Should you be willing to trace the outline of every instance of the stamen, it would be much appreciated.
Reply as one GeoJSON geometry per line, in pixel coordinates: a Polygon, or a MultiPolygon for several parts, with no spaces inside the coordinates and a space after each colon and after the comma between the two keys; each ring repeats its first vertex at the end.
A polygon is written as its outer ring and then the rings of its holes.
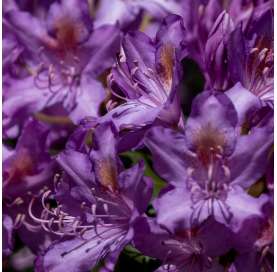
{"type": "Polygon", "coordinates": [[[227,178],[229,180],[231,176],[231,172],[229,167],[225,165],[222,165],[223,171],[224,169],[224,174],[227,178]]]}
{"type": "Polygon", "coordinates": [[[260,61],[263,61],[266,56],[266,53],[270,50],[268,48],[264,48],[259,52],[258,57],[260,61]]]}
{"type": "Polygon", "coordinates": [[[257,53],[255,52],[259,51],[259,49],[255,47],[256,48],[252,48],[250,51],[250,54],[257,53]]]}
{"type": "Polygon", "coordinates": [[[7,208],[8,207],[11,207],[15,205],[19,206],[20,205],[24,203],[23,199],[21,197],[17,197],[13,202],[9,204],[10,203],[6,203],[7,208]]]}
{"type": "Polygon", "coordinates": [[[22,226],[23,222],[25,219],[25,215],[23,214],[17,214],[14,224],[13,228],[16,229],[20,228],[22,226]]]}

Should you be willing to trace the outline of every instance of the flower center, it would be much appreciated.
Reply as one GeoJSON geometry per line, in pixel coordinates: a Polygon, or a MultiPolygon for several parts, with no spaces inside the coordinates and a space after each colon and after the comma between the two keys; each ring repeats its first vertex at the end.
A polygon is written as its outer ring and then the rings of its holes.
{"type": "Polygon", "coordinates": [[[174,239],[170,239],[163,241],[162,245],[168,247],[167,259],[166,257],[165,263],[175,264],[174,265],[181,270],[186,269],[189,267],[192,268],[192,266],[196,268],[208,268],[210,265],[210,261],[208,257],[204,255],[204,250],[203,246],[200,241],[199,241],[193,237],[189,237],[185,239],[180,239],[174,237],[174,239]]]}
{"type": "Polygon", "coordinates": [[[77,44],[82,41],[85,28],[85,27],[82,22],[78,22],[73,20],[69,17],[63,17],[58,20],[57,21],[54,27],[55,32],[58,43],[59,49],[63,50],[72,49],[73,49],[79,45],[77,44]]]}
{"type": "Polygon", "coordinates": [[[200,129],[196,135],[195,143],[197,156],[204,166],[208,166],[215,158],[217,156],[222,154],[224,145],[225,145],[225,138],[223,134],[217,129],[213,127],[209,122],[208,124],[200,129]]]}

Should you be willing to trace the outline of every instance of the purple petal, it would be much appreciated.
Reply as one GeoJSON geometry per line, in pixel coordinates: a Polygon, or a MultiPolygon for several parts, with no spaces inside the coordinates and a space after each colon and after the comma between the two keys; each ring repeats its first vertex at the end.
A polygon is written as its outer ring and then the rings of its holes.
{"type": "Polygon", "coordinates": [[[75,122],[73,123],[79,123],[83,118],[88,116],[92,117],[96,117],[99,116],[99,111],[100,105],[104,99],[106,95],[106,93],[102,85],[97,81],[85,75],[81,78],[81,83],[79,87],[80,88],[80,92],[77,97],[76,102],[76,106],[72,112],[70,114],[71,119],[75,122]]]}
{"type": "Polygon", "coordinates": [[[74,239],[54,243],[44,254],[39,256],[36,261],[36,271],[47,272],[45,271],[58,272],[66,271],[71,272],[81,272],[91,270],[100,260],[100,259],[106,256],[110,253],[122,249],[122,245],[125,245],[127,241],[123,240],[113,250],[113,246],[119,238],[124,238],[124,232],[120,229],[113,228],[113,229],[98,228],[97,233],[92,230],[85,233],[82,238],[72,238],[74,239]]]}
{"type": "Polygon", "coordinates": [[[228,97],[222,93],[203,92],[203,93],[196,97],[193,102],[192,111],[187,121],[185,130],[187,143],[192,150],[195,151],[200,148],[208,148],[209,146],[214,148],[218,145],[222,146],[224,155],[228,155],[232,153],[235,146],[236,138],[236,134],[235,130],[238,118],[234,106],[228,97]]]}
{"type": "MultiPolygon", "coordinates": [[[[236,187],[228,192],[228,195],[226,201],[226,205],[228,205],[232,214],[231,222],[230,227],[234,232],[238,232],[241,228],[243,224],[247,219],[256,218],[263,218],[264,216],[262,209],[263,207],[269,200],[268,196],[263,195],[258,198],[255,198],[247,194],[242,188],[236,187]]],[[[215,218],[223,223],[225,223],[218,218],[215,218]]]]}
{"type": "Polygon", "coordinates": [[[142,217],[135,223],[135,229],[134,244],[138,250],[139,250],[145,255],[149,256],[163,260],[167,255],[168,249],[163,245],[163,241],[169,238],[169,233],[163,229],[151,218],[142,217]]]}
{"type": "Polygon", "coordinates": [[[99,125],[95,130],[93,139],[93,143],[94,147],[91,152],[90,156],[92,160],[95,173],[97,180],[100,184],[108,189],[115,190],[118,185],[117,177],[119,164],[117,156],[117,139],[118,135],[114,126],[112,122],[107,122],[99,125]]]}
{"type": "Polygon", "coordinates": [[[81,186],[91,186],[91,185],[94,181],[94,176],[92,172],[92,167],[88,155],[72,150],[69,149],[59,154],[56,159],[57,161],[67,173],[70,177],[71,176],[76,183],[77,184],[81,186]]]}
{"type": "Polygon", "coordinates": [[[48,36],[44,22],[35,17],[34,17],[27,12],[23,12],[18,10],[12,10],[5,14],[5,19],[6,18],[11,28],[16,34],[20,40],[29,50],[34,51],[38,49],[42,42],[49,43],[53,43],[53,39],[48,36]],[[30,29],[30,25],[32,26],[30,29]]]}
{"type": "Polygon", "coordinates": [[[41,110],[46,104],[49,97],[49,93],[42,91],[44,90],[39,89],[34,86],[34,81],[33,77],[27,77],[29,78],[18,80],[9,80],[9,85],[5,91],[5,97],[3,103],[3,112],[5,117],[4,122],[4,126],[6,125],[8,126],[16,124],[21,124],[31,115],[41,110]],[[24,97],[18,94],[24,92],[24,97]]]}
{"type": "Polygon", "coordinates": [[[224,10],[218,17],[211,30],[205,47],[205,53],[206,65],[209,72],[209,75],[211,79],[213,88],[217,90],[223,90],[227,88],[229,84],[228,83],[228,61],[226,57],[226,43],[228,38],[230,34],[234,29],[234,24],[230,16],[224,10]]]}
{"type": "Polygon", "coordinates": [[[29,190],[34,191],[39,190],[50,181],[53,177],[55,166],[50,157],[46,149],[46,143],[49,132],[49,128],[45,125],[37,121],[30,118],[24,127],[21,135],[18,140],[15,151],[4,163],[4,186],[5,194],[15,196],[24,194],[29,190]]]}
{"type": "Polygon", "coordinates": [[[145,212],[146,209],[152,196],[153,186],[151,179],[144,177],[143,179],[144,171],[144,165],[143,160],[131,168],[120,173],[119,178],[119,182],[120,188],[122,193],[130,199],[130,203],[133,202],[136,209],[141,213],[145,212]]]}
{"type": "Polygon", "coordinates": [[[150,150],[153,156],[154,167],[158,174],[164,179],[169,182],[173,183],[177,186],[184,184],[184,180],[188,174],[186,169],[189,163],[194,160],[193,154],[186,149],[185,136],[170,129],[159,127],[155,127],[148,132],[145,138],[145,144],[150,150]]]}
{"type": "Polygon", "coordinates": [[[236,85],[224,93],[230,98],[230,99],[234,105],[238,114],[239,124],[243,124],[246,120],[247,114],[251,111],[253,110],[261,107],[261,103],[259,99],[249,91],[242,86],[241,83],[237,83],[236,85]]]}
{"type": "Polygon", "coordinates": [[[11,254],[12,253],[13,243],[12,237],[13,227],[13,222],[11,217],[7,215],[4,214],[3,217],[3,243],[2,247],[4,256],[7,256],[11,254]]]}
{"type": "Polygon", "coordinates": [[[169,45],[176,49],[177,53],[178,59],[184,58],[187,53],[186,50],[185,46],[183,45],[183,41],[186,34],[186,31],[183,22],[182,18],[179,16],[175,15],[171,15],[167,16],[162,23],[160,28],[158,32],[157,31],[156,42],[159,48],[162,44],[167,45],[169,45]]]}
{"type": "Polygon", "coordinates": [[[117,22],[123,28],[128,27],[132,22],[136,20],[138,16],[140,11],[133,3],[125,2],[124,2],[120,0],[102,0],[102,1],[98,3],[95,21],[94,23],[95,27],[98,27],[106,24],[110,24],[115,25],[117,22]],[[114,10],[111,14],[110,10],[114,10]]]}
{"type": "Polygon", "coordinates": [[[227,251],[231,249],[232,245],[232,240],[233,238],[231,230],[223,224],[219,223],[212,218],[210,218],[202,224],[200,228],[199,237],[205,246],[206,250],[209,255],[209,256],[214,257],[222,255],[226,253],[227,253],[227,251]],[[217,235],[212,235],[212,234],[216,234],[217,235]]]}
{"type": "Polygon", "coordinates": [[[159,19],[164,17],[169,14],[179,14],[182,12],[181,7],[181,5],[177,2],[173,0],[135,0],[136,4],[140,7],[149,12],[154,17],[159,19]]]}
{"type": "Polygon", "coordinates": [[[103,119],[111,119],[114,123],[118,130],[122,130],[134,127],[134,128],[138,127],[138,128],[152,123],[158,115],[161,107],[153,107],[136,100],[132,100],[121,105],[117,107],[108,113],[103,119]]]}
{"type": "Polygon", "coordinates": [[[157,210],[157,223],[168,230],[173,233],[178,230],[184,230],[192,228],[192,219],[191,221],[193,211],[191,197],[190,192],[183,188],[177,188],[169,191],[163,194],[156,199],[153,204],[155,209],[157,210]]]}
{"type": "Polygon", "coordinates": [[[245,188],[247,188],[259,179],[264,173],[266,169],[266,165],[265,161],[267,160],[270,148],[273,143],[273,131],[269,128],[256,128],[248,135],[243,135],[238,139],[235,151],[232,155],[229,160],[230,162],[229,167],[231,170],[231,179],[233,184],[237,184],[245,188]]]}
{"type": "Polygon", "coordinates": [[[245,37],[243,36],[242,27],[243,26],[238,26],[230,35],[230,37],[227,44],[227,51],[229,63],[228,70],[229,68],[230,75],[233,82],[239,82],[244,83],[244,80],[245,68],[247,64],[247,56],[249,52],[248,51],[246,45],[245,37]]]}
{"type": "Polygon", "coordinates": [[[147,68],[151,68],[154,69],[153,63],[154,65],[155,61],[155,49],[154,44],[150,38],[143,33],[141,32],[131,32],[133,33],[128,33],[124,39],[122,44],[128,65],[130,70],[134,69],[138,66],[142,71],[143,72],[147,72],[147,68]]]}
{"type": "Polygon", "coordinates": [[[89,40],[83,45],[84,49],[88,49],[91,56],[89,62],[86,66],[84,72],[86,72],[93,76],[97,76],[101,74],[104,70],[110,68],[114,62],[116,54],[120,51],[120,42],[121,38],[119,28],[115,26],[106,25],[98,28],[94,30],[90,36],[89,40]]]}

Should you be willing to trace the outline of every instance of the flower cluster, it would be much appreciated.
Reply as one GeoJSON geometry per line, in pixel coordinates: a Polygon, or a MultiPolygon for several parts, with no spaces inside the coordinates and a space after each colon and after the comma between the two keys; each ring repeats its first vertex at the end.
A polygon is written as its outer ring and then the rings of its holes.
{"type": "MultiPolygon", "coordinates": [[[[21,271],[31,262],[36,272],[56,272],[119,271],[123,255],[129,247],[145,260],[152,261],[145,271],[232,272],[273,272],[273,118],[274,105],[273,92],[273,0],[101,0],[97,1],[83,0],[5,0],[3,8],[3,251],[5,268],[21,271]],[[192,84],[191,73],[200,87],[196,94],[192,84]]],[[[127,269],[122,271],[137,271],[134,266],[127,269]]]]}

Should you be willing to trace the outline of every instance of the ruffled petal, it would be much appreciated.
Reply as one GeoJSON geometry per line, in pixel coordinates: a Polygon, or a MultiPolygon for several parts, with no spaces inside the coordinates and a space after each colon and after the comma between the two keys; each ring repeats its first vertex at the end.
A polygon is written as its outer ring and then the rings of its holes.
{"type": "Polygon", "coordinates": [[[69,176],[71,176],[76,183],[77,185],[82,186],[82,185],[87,187],[92,185],[94,181],[94,176],[91,167],[91,163],[89,159],[88,155],[72,150],[68,149],[58,155],[56,159],[58,163],[59,163],[69,176]]]}
{"type": "Polygon", "coordinates": [[[84,118],[89,116],[90,117],[95,117],[99,116],[99,111],[100,105],[104,99],[106,95],[106,93],[102,85],[97,81],[85,75],[81,78],[81,83],[79,87],[80,92],[77,96],[76,101],[76,106],[70,114],[71,119],[77,124],[84,118]]]}
{"type": "Polygon", "coordinates": [[[120,130],[136,128],[139,128],[149,124],[152,124],[159,113],[161,107],[153,107],[135,100],[132,100],[121,105],[117,107],[108,113],[103,119],[111,119],[119,131],[120,130]]]}
{"type": "Polygon", "coordinates": [[[144,33],[140,32],[132,32],[127,34],[125,38],[123,40],[123,44],[122,44],[126,58],[127,63],[130,70],[135,69],[139,67],[142,71],[148,73],[147,68],[151,68],[154,69],[155,57],[155,49],[153,41],[146,35],[144,33]]]}
{"type": "MultiPolygon", "coordinates": [[[[243,189],[237,187],[228,192],[226,204],[229,208],[232,215],[229,227],[235,232],[240,231],[243,224],[246,220],[253,218],[258,218],[256,219],[263,218],[264,216],[262,209],[265,204],[269,202],[269,197],[265,195],[260,196],[259,198],[255,198],[247,194],[243,189]]],[[[218,217],[216,219],[223,223],[225,222],[218,217]]]]}
{"type": "Polygon", "coordinates": [[[154,127],[149,131],[145,137],[145,144],[150,150],[153,156],[154,167],[158,174],[164,179],[168,182],[172,183],[177,186],[185,186],[185,179],[187,175],[187,168],[194,159],[194,155],[186,149],[186,143],[184,135],[173,130],[166,128],[158,127],[154,127]]]}
{"type": "Polygon", "coordinates": [[[156,38],[156,42],[158,46],[158,47],[162,45],[169,45],[173,47],[176,51],[176,55],[178,56],[178,60],[184,58],[187,53],[186,51],[186,47],[183,43],[184,38],[186,34],[186,31],[184,26],[182,17],[181,17],[177,15],[170,14],[172,15],[167,16],[162,23],[160,28],[157,33],[156,38]]]}
{"type": "Polygon", "coordinates": [[[192,107],[192,111],[185,126],[185,131],[187,142],[192,151],[196,151],[200,148],[205,148],[221,146],[223,149],[223,154],[230,155],[233,151],[236,141],[236,133],[235,129],[237,125],[238,119],[235,108],[231,101],[225,94],[218,92],[211,92],[205,91],[194,99],[192,107]]]}
{"type": "Polygon", "coordinates": [[[12,253],[13,243],[12,239],[13,227],[13,222],[11,217],[7,215],[3,214],[3,243],[2,247],[4,256],[7,256],[11,254],[12,253]]]}
{"type": "Polygon", "coordinates": [[[141,161],[131,168],[120,173],[119,178],[119,183],[121,191],[124,195],[128,197],[131,203],[133,202],[134,207],[141,213],[145,212],[148,204],[152,196],[153,186],[151,179],[143,178],[144,172],[144,165],[143,161],[141,161]]]}
{"type": "Polygon", "coordinates": [[[51,93],[42,90],[35,87],[33,77],[27,77],[29,78],[18,80],[13,80],[9,79],[7,88],[5,88],[3,105],[4,121],[3,119],[4,127],[10,127],[14,125],[22,125],[28,117],[37,112],[43,109],[47,103],[50,97],[51,93]],[[23,93],[25,95],[19,95],[23,93]]]}
{"type": "Polygon", "coordinates": [[[98,5],[95,19],[94,23],[95,27],[99,27],[107,24],[111,24],[116,25],[114,24],[119,23],[120,27],[123,28],[128,27],[133,21],[137,20],[140,11],[136,6],[131,3],[127,2],[124,2],[120,0],[102,0],[102,1],[98,3],[98,5]],[[111,14],[110,10],[114,10],[111,14]]]}
{"type": "Polygon", "coordinates": [[[98,228],[96,232],[92,230],[85,233],[82,238],[75,238],[55,243],[50,246],[47,251],[38,257],[36,261],[36,271],[43,272],[60,272],[64,271],[73,272],[80,272],[87,271],[93,268],[102,258],[106,257],[109,253],[117,250],[121,250],[122,244],[126,244],[127,241],[124,240],[124,235],[127,235],[120,229],[104,229],[98,228]],[[119,239],[123,240],[117,246],[116,243],[119,239]]]}
{"type": "Polygon", "coordinates": [[[261,107],[261,102],[258,97],[254,95],[249,91],[242,86],[241,83],[237,83],[236,85],[224,93],[230,98],[230,99],[234,105],[237,111],[239,124],[242,125],[246,120],[248,112],[249,113],[252,111],[261,107]]]}
{"type": "Polygon", "coordinates": [[[84,50],[89,50],[89,54],[91,54],[91,57],[89,61],[84,70],[85,73],[87,73],[91,76],[99,76],[106,69],[110,68],[114,62],[116,55],[120,50],[120,45],[121,37],[119,28],[116,26],[105,25],[94,30],[90,36],[89,40],[83,45],[84,50]]]}
{"type": "Polygon", "coordinates": [[[158,197],[160,198],[155,199],[153,205],[157,212],[157,223],[168,230],[173,233],[179,230],[184,230],[189,229],[193,226],[192,217],[193,212],[190,192],[183,188],[177,188],[169,191],[158,197]]]}
{"type": "Polygon", "coordinates": [[[117,139],[118,135],[115,127],[112,122],[104,122],[99,125],[95,130],[93,136],[93,148],[90,153],[90,157],[93,163],[93,167],[94,169],[97,182],[106,188],[106,189],[115,190],[118,188],[118,183],[117,179],[119,167],[119,163],[117,155],[117,139]]]}
{"type": "Polygon", "coordinates": [[[269,155],[269,151],[273,143],[273,132],[270,124],[268,127],[260,128],[256,128],[252,130],[250,134],[246,135],[242,135],[237,142],[236,148],[229,160],[229,167],[231,170],[231,179],[233,184],[237,184],[243,187],[243,188],[247,188],[257,181],[265,172],[267,163],[265,163],[267,160],[269,155]]]}

